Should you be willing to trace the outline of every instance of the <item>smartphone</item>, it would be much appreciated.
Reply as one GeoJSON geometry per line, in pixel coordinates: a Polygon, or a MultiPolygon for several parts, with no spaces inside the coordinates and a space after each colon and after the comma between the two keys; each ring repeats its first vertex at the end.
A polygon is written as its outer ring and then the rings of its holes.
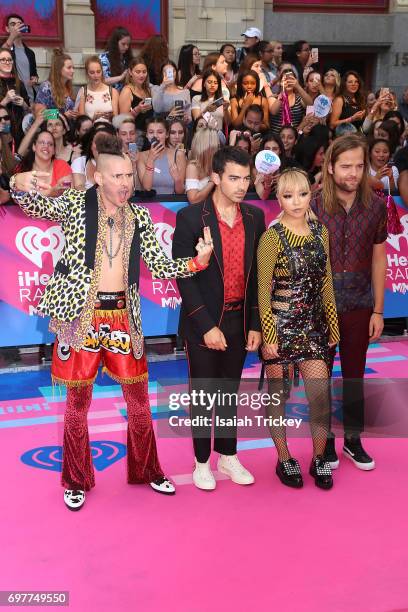
{"type": "Polygon", "coordinates": [[[319,51],[317,47],[311,49],[311,54],[313,61],[313,63],[318,63],[319,59],[319,51]]]}
{"type": "Polygon", "coordinates": [[[155,137],[154,136],[150,142],[151,147],[155,145],[160,144],[158,139],[155,137]]]}
{"type": "Polygon", "coordinates": [[[222,106],[224,102],[224,98],[223,97],[219,97],[221,98],[216,99],[212,104],[218,108],[218,107],[222,106]]]}
{"type": "Polygon", "coordinates": [[[312,104],[311,106],[307,106],[306,109],[306,115],[313,114],[314,114],[314,107],[312,104]]]}
{"type": "Polygon", "coordinates": [[[151,105],[152,103],[152,98],[149,97],[144,99],[144,104],[147,105],[151,105]]]}
{"type": "Polygon", "coordinates": [[[252,136],[253,139],[261,139],[262,137],[262,133],[254,133],[252,136]]]}
{"type": "Polygon", "coordinates": [[[382,96],[389,95],[390,91],[389,88],[388,88],[385,87],[381,88],[380,92],[380,96],[382,96]]]}
{"type": "Polygon", "coordinates": [[[0,134],[7,134],[11,133],[11,124],[3,123],[3,129],[4,130],[0,131],[0,134]]]}
{"type": "Polygon", "coordinates": [[[128,151],[131,153],[137,153],[138,151],[138,146],[136,142],[132,142],[128,144],[128,151]]]}
{"type": "Polygon", "coordinates": [[[57,119],[59,118],[59,113],[58,109],[46,109],[43,113],[44,120],[57,119]]]}
{"type": "Polygon", "coordinates": [[[174,79],[174,69],[171,67],[167,68],[166,69],[165,74],[167,79],[173,81],[174,79]]]}
{"type": "Polygon", "coordinates": [[[28,25],[24,24],[22,28],[20,30],[21,33],[30,33],[31,31],[31,27],[28,25]]]}
{"type": "Polygon", "coordinates": [[[184,109],[184,101],[182,100],[175,100],[175,101],[174,105],[176,109],[184,109]]]}

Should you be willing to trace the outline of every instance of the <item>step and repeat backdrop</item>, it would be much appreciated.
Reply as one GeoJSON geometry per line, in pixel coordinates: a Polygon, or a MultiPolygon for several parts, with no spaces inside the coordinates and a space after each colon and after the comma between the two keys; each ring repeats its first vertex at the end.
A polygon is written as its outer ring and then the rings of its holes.
{"type": "MultiPolygon", "coordinates": [[[[58,224],[29,218],[15,204],[2,208],[0,243],[0,346],[26,346],[53,342],[55,336],[48,332],[48,319],[37,316],[36,307],[64,245],[63,232],[58,224]]],[[[140,285],[144,336],[159,336],[175,334],[177,330],[180,304],[181,300],[174,280],[162,280],[152,279],[151,275],[142,262],[140,285]]],[[[401,235],[389,237],[387,241],[387,256],[388,264],[385,303],[385,318],[408,316],[408,211],[403,205],[399,197],[395,198],[404,230],[401,235]]],[[[171,258],[171,247],[177,211],[188,204],[182,197],[177,201],[172,198],[159,197],[155,202],[143,202],[150,212],[155,225],[157,237],[165,253],[171,258]]],[[[245,199],[264,210],[267,226],[271,224],[278,214],[279,208],[277,201],[262,201],[245,199]]]]}

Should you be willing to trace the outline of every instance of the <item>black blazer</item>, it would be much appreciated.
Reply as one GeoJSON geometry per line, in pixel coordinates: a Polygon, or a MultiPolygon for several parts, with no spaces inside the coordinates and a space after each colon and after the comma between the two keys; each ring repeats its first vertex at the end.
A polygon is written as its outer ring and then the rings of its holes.
{"type": "MultiPolygon", "coordinates": [[[[179,334],[184,338],[195,343],[202,343],[204,334],[214,327],[220,325],[224,312],[224,290],[222,244],[217,217],[211,195],[205,202],[188,206],[177,212],[176,226],[173,238],[173,258],[193,256],[197,254],[195,247],[199,237],[203,237],[203,226],[209,226],[214,244],[214,251],[207,269],[189,278],[179,279],[177,283],[182,300],[179,327],[179,334]]],[[[263,211],[255,206],[245,203],[240,204],[245,231],[245,254],[244,258],[245,288],[244,311],[244,334],[246,339],[249,330],[261,331],[258,306],[257,265],[256,255],[259,239],[265,229],[265,220],[263,211]]]]}

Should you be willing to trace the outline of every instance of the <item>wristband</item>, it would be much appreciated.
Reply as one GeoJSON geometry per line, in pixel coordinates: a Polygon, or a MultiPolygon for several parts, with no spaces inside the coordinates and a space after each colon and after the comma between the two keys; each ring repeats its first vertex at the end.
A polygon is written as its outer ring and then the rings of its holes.
{"type": "Polygon", "coordinates": [[[208,267],[208,264],[203,265],[198,262],[198,256],[196,256],[188,261],[188,268],[190,272],[196,272],[204,270],[208,267]]]}
{"type": "Polygon", "coordinates": [[[384,313],[382,312],[373,311],[373,314],[375,314],[383,316],[384,313]]]}
{"type": "Polygon", "coordinates": [[[154,167],[148,166],[146,164],[145,169],[150,172],[154,172],[154,167]]]}

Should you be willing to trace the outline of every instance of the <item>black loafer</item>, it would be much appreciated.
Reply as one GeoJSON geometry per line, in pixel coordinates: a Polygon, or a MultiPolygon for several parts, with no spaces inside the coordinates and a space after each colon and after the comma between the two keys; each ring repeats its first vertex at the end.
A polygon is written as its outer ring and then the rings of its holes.
{"type": "Polygon", "coordinates": [[[278,460],[276,467],[276,473],[282,483],[287,486],[294,488],[303,488],[303,481],[301,472],[299,464],[297,460],[293,458],[287,460],[282,462],[278,460]]]}
{"type": "Polygon", "coordinates": [[[326,490],[331,489],[333,485],[333,481],[330,463],[324,459],[321,455],[315,457],[312,461],[309,472],[315,481],[315,485],[320,488],[326,490]]]}

